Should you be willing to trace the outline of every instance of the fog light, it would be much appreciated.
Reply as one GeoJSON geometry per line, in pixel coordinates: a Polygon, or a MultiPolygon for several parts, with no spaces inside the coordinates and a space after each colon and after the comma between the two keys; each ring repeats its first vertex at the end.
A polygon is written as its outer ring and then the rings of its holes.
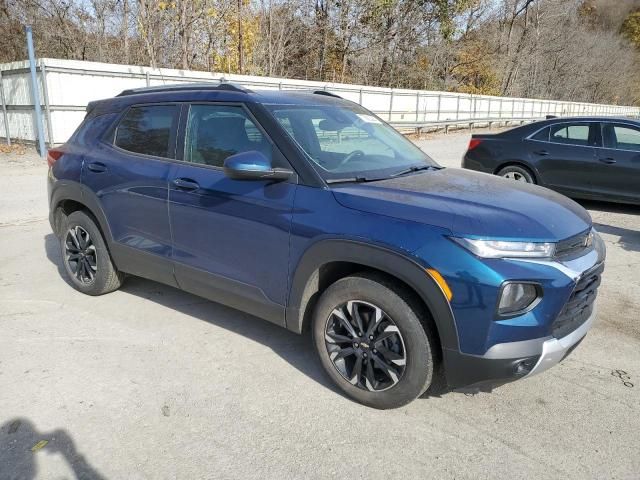
{"type": "Polygon", "coordinates": [[[519,376],[523,376],[531,372],[531,371],[535,366],[537,362],[537,358],[532,359],[528,359],[520,361],[516,363],[516,369],[515,374],[519,376]]]}
{"type": "Polygon", "coordinates": [[[504,285],[501,291],[498,306],[498,314],[502,316],[526,311],[540,296],[541,289],[536,284],[528,283],[511,282],[504,285]]]}

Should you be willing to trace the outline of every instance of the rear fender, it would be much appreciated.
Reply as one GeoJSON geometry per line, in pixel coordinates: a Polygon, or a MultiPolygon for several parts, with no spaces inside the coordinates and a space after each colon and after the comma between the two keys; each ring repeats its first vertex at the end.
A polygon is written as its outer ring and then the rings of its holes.
{"type": "Polygon", "coordinates": [[[71,200],[83,205],[96,219],[108,245],[112,244],[112,238],[111,229],[97,197],[92,191],[78,182],[66,180],[58,180],[54,185],[51,192],[50,201],[50,220],[55,232],[55,212],[64,201],[71,200]]]}

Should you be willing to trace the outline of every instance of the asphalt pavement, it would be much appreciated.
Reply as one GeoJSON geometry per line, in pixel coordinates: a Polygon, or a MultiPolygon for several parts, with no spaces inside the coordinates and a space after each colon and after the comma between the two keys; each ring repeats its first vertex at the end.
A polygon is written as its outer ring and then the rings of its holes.
{"type": "MultiPolygon", "coordinates": [[[[608,247],[608,261],[598,301],[599,317],[590,334],[567,360],[543,374],[476,395],[453,393],[420,399],[401,409],[381,412],[361,406],[339,394],[322,372],[308,337],[296,335],[261,320],[151,281],[131,277],[117,293],[92,298],[76,292],[63,278],[59,248],[47,222],[46,166],[30,152],[24,155],[0,154],[0,479],[65,478],[108,479],[198,479],[405,478],[510,479],[551,478],[640,478],[640,208],[585,202],[608,247]]],[[[458,167],[469,138],[469,131],[430,137],[417,143],[443,165],[458,167]]]]}

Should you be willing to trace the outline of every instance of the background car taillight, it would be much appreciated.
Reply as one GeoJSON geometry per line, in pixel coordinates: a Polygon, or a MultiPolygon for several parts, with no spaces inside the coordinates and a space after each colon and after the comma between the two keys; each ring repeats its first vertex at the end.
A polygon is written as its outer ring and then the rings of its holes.
{"type": "Polygon", "coordinates": [[[479,139],[472,138],[469,142],[468,151],[470,151],[474,149],[482,143],[482,141],[483,140],[479,139]]]}
{"type": "Polygon", "coordinates": [[[54,149],[49,149],[47,153],[47,162],[49,167],[52,167],[57,160],[64,154],[63,150],[59,148],[52,148],[54,149]]]}

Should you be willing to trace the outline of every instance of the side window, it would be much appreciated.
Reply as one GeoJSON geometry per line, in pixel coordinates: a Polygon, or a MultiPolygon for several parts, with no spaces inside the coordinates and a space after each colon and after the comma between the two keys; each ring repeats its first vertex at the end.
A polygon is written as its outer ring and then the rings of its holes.
{"type": "Polygon", "coordinates": [[[603,124],[603,135],[605,147],[610,148],[636,151],[640,151],[640,128],[635,128],[630,126],[617,124],[603,124]]]}
{"type": "Polygon", "coordinates": [[[532,135],[531,139],[541,141],[549,141],[549,137],[550,127],[546,127],[538,132],[533,136],[532,135]]]}
{"type": "Polygon", "coordinates": [[[250,118],[242,107],[236,106],[214,105],[192,105],[189,110],[187,129],[185,141],[185,161],[219,167],[223,167],[226,158],[235,154],[248,151],[259,151],[271,160],[273,155],[273,149],[270,142],[250,118]]]}
{"type": "Polygon", "coordinates": [[[550,131],[550,141],[554,143],[558,143],[570,145],[574,145],[589,146],[590,130],[590,125],[587,123],[580,123],[578,124],[560,124],[551,126],[550,131]]]}
{"type": "Polygon", "coordinates": [[[144,106],[132,107],[121,121],[117,128],[114,142],[116,146],[131,152],[167,158],[174,158],[171,149],[177,129],[178,105],[148,105],[144,106]]]}

